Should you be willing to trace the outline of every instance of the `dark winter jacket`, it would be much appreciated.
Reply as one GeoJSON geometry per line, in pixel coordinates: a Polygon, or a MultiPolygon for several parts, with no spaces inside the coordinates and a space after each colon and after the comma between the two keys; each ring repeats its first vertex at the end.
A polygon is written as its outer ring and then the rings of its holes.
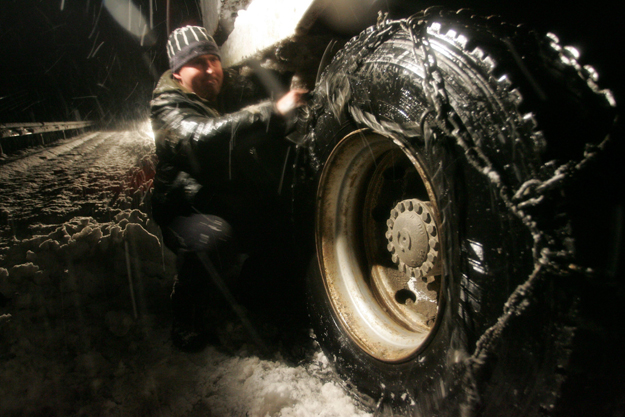
{"type": "Polygon", "coordinates": [[[242,215],[243,206],[258,198],[262,198],[263,189],[260,185],[263,169],[258,165],[256,148],[264,142],[279,142],[279,137],[286,135],[287,123],[276,111],[274,103],[268,101],[242,108],[246,100],[257,96],[247,82],[235,73],[224,71],[224,82],[220,95],[215,103],[208,102],[180,85],[173,77],[171,71],[166,71],[160,79],[153,93],[151,104],[151,121],[154,132],[158,162],[152,205],[153,215],[157,223],[165,225],[175,216],[188,214],[193,211],[200,211],[223,216],[242,215]],[[240,111],[223,113],[237,107],[240,111]]]}

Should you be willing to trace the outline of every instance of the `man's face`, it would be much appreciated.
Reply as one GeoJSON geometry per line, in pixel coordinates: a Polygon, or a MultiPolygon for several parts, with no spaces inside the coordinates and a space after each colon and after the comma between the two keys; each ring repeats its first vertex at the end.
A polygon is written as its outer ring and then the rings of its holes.
{"type": "Polygon", "coordinates": [[[178,72],[173,74],[174,78],[180,82],[184,87],[192,91],[202,98],[212,101],[216,99],[221,89],[223,81],[223,72],[221,62],[217,56],[209,54],[196,57],[182,66],[178,72]]]}

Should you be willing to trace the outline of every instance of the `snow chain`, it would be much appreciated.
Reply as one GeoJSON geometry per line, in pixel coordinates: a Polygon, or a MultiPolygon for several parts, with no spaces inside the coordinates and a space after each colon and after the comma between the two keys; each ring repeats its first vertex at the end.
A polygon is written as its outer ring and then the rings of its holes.
{"type": "MultiPolygon", "coordinates": [[[[467,16],[468,11],[452,13],[432,8],[409,18],[397,21],[388,21],[388,14],[379,14],[376,26],[363,32],[348,42],[332,62],[344,61],[344,74],[354,73],[367,55],[399,30],[404,30],[411,36],[416,63],[422,61],[424,72],[422,87],[430,108],[426,109],[419,119],[422,135],[435,135],[432,129],[437,129],[446,137],[453,138],[464,151],[468,162],[476,170],[481,173],[498,193],[506,207],[530,231],[533,241],[534,270],[523,284],[517,287],[505,304],[503,313],[495,325],[486,330],[477,342],[475,350],[465,363],[463,416],[472,416],[478,413],[481,394],[476,377],[486,365],[501,338],[504,329],[531,304],[527,302],[539,281],[543,279],[546,273],[563,276],[573,273],[591,274],[590,270],[571,264],[573,250],[566,246],[571,237],[571,232],[565,228],[549,230],[539,226],[530,211],[563,191],[594,158],[609,140],[609,135],[598,145],[587,145],[585,154],[579,162],[570,161],[557,167],[554,161],[544,164],[536,177],[526,181],[515,192],[507,186],[491,161],[479,146],[475,144],[460,117],[450,104],[444,80],[429,42],[428,27],[437,18],[458,21],[467,16]],[[434,116],[436,126],[427,126],[428,116],[434,116]],[[355,45],[360,47],[359,52],[353,51],[355,45]],[[419,57],[419,50],[424,57],[419,57]]],[[[324,100],[336,116],[348,106],[349,92],[328,91],[332,75],[325,80],[326,86],[318,86],[319,94],[311,107],[307,121],[309,126],[322,114],[324,100]],[[339,98],[335,104],[333,93],[339,98]]],[[[615,105],[608,90],[598,90],[591,67],[581,67],[570,49],[560,47],[554,35],[548,35],[552,47],[560,56],[562,62],[568,63],[589,86],[596,93],[605,95],[610,105],[615,105]]],[[[308,156],[317,171],[322,165],[312,145],[315,140],[314,134],[309,133],[304,143],[309,145],[308,156]]],[[[485,21],[470,15],[472,23],[487,31],[492,19],[485,21]]],[[[384,129],[378,122],[367,118],[366,123],[384,129]]],[[[516,32],[525,30],[527,34],[532,34],[528,30],[515,27],[516,32]]],[[[338,87],[343,88],[344,84],[338,82],[338,87]]]]}
{"type": "MultiPolygon", "coordinates": [[[[524,284],[520,285],[510,296],[505,304],[504,311],[497,323],[485,331],[476,344],[475,352],[465,362],[466,368],[464,381],[466,397],[461,414],[466,417],[476,415],[480,406],[481,394],[476,376],[481,372],[496,347],[505,327],[509,325],[511,320],[530,305],[527,301],[531,295],[539,279],[547,272],[558,275],[567,275],[573,272],[581,272],[587,275],[593,272],[569,263],[573,254],[572,249],[566,247],[566,241],[571,238],[570,230],[554,230],[552,234],[538,227],[536,222],[527,211],[547,200],[548,193],[561,193],[567,185],[573,182],[580,171],[590,163],[605,146],[610,137],[609,135],[598,145],[586,145],[586,150],[581,162],[570,161],[553,169],[554,163],[544,165],[552,170],[547,180],[531,179],[522,184],[517,191],[512,194],[507,186],[503,184],[500,174],[495,170],[492,162],[472,140],[460,118],[450,104],[446,92],[444,78],[439,71],[436,58],[430,47],[427,30],[430,20],[425,14],[419,14],[401,22],[402,27],[411,35],[415,59],[419,61],[418,48],[423,52],[423,67],[424,71],[423,90],[433,109],[426,110],[421,119],[423,133],[427,132],[423,125],[428,114],[433,112],[439,127],[445,135],[453,137],[464,150],[468,161],[475,169],[486,177],[490,183],[498,192],[507,209],[514,215],[520,219],[530,232],[534,241],[533,252],[535,269],[524,284]]],[[[561,48],[551,44],[561,56],[563,62],[568,62],[587,83],[593,91],[604,94],[611,106],[615,104],[610,92],[606,90],[598,90],[590,70],[583,71],[576,58],[569,48],[561,48]]],[[[551,40],[558,41],[551,34],[551,40]]]]}

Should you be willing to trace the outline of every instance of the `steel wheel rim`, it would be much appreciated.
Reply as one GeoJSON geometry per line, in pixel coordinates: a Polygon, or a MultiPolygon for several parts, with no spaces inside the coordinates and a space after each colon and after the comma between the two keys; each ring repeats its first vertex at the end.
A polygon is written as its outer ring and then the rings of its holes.
{"type": "MultiPolygon", "coordinates": [[[[439,289],[426,303],[434,302],[436,311],[428,316],[427,325],[417,317],[417,306],[423,306],[424,299],[417,299],[411,305],[409,300],[417,298],[409,296],[404,300],[397,296],[397,286],[389,292],[387,283],[392,282],[399,269],[391,260],[391,253],[380,249],[383,237],[380,224],[383,218],[378,207],[396,204],[397,196],[388,197],[380,174],[399,167],[413,171],[408,174],[422,182],[417,193],[432,207],[432,216],[439,219],[432,187],[419,163],[400,142],[363,130],[350,133],[339,142],[325,164],[320,178],[317,195],[315,234],[320,271],[329,302],[346,334],[364,351],[375,358],[385,362],[402,362],[415,356],[432,337],[438,321],[441,299],[439,289]]],[[[411,294],[414,286],[401,294],[411,294]]],[[[436,282],[440,289],[440,275],[436,282]]],[[[404,275],[406,282],[411,280],[404,275]]]]}

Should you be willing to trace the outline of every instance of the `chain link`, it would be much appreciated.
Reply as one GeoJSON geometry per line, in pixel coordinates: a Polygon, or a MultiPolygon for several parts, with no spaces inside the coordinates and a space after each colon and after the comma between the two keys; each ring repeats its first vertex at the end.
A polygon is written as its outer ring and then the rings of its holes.
{"type": "Polygon", "coordinates": [[[533,178],[522,184],[518,191],[514,192],[507,186],[493,163],[480,147],[475,144],[460,117],[450,104],[445,85],[445,79],[438,66],[436,56],[429,41],[428,28],[431,24],[431,16],[421,14],[400,22],[402,26],[409,34],[412,41],[415,60],[421,62],[424,70],[423,90],[431,106],[422,117],[422,126],[427,115],[434,113],[437,125],[446,136],[454,138],[464,151],[468,161],[476,170],[484,175],[497,192],[508,210],[526,226],[536,241],[533,250],[535,260],[547,261],[544,257],[549,256],[549,264],[556,265],[561,262],[554,262],[553,256],[569,258],[570,252],[553,246],[562,239],[555,239],[546,231],[541,229],[537,223],[527,211],[543,202],[547,193],[560,190],[565,186],[565,182],[571,180],[575,171],[576,164],[565,164],[556,169],[544,180],[533,178]]]}

